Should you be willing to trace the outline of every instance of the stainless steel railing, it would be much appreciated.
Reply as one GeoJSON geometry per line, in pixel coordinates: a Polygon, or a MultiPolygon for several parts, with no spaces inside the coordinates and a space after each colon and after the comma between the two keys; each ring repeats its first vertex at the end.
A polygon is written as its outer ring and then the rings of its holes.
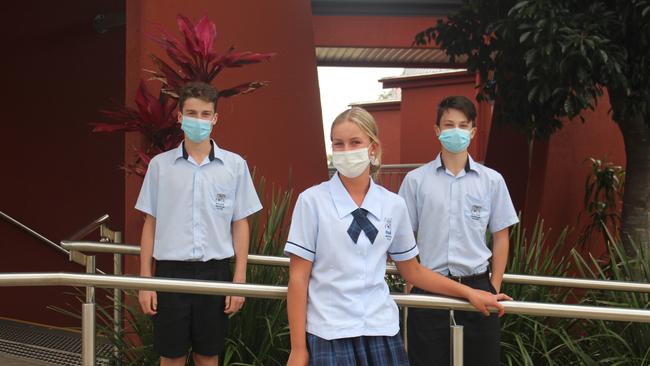
{"type": "MultiPolygon", "coordinates": [[[[8,222],[16,226],[40,241],[56,250],[60,253],[69,257],[71,261],[83,266],[86,265],[85,260],[82,256],[70,254],[71,252],[57,244],[53,241],[47,238],[33,229],[14,218],[4,212],[0,211],[0,216],[8,222]]],[[[109,215],[105,214],[87,225],[70,236],[70,240],[78,240],[83,238],[98,228],[106,225],[109,221],[109,215]]]]}
{"type": "MultiPolygon", "coordinates": [[[[55,249],[60,253],[66,255],[73,262],[85,267],[86,273],[92,274],[97,273],[104,274],[104,272],[96,267],[95,255],[85,255],[82,251],[74,250],[67,250],[16,219],[5,213],[0,210],[0,216],[10,223],[16,226],[42,242],[55,249]]],[[[92,333],[93,337],[88,339],[92,340],[92,344],[86,343],[82,349],[82,357],[91,360],[93,365],[95,358],[94,346],[95,318],[95,290],[93,286],[86,286],[86,299],[82,309],[82,327],[85,332],[92,333]]],[[[70,236],[68,240],[79,240],[84,238],[94,231],[99,229],[102,242],[96,242],[99,244],[105,244],[105,242],[110,242],[117,243],[121,242],[121,233],[110,229],[108,225],[110,218],[108,214],[104,214],[77,231],[70,236]]],[[[114,299],[113,320],[116,334],[120,334],[122,327],[122,313],[121,309],[122,297],[122,292],[118,289],[114,289],[114,299]]],[[[113,267],[113,272],[116,276],[122,274],[122,262],[123,254],[118,253],[114,253],[113,267]]],[[[119,350],[115,346],[114,351],[115,358],[119,360],[119,350]]]]}
{"type": "MultiPolygon", "coordinates": [[[[590,279],[504,274],[504,282],[508,283],[591,289],[639,292],[650,292],[650,284],[613,281],[594,280],[590,279]]],[[[568,305],[543,304],[542,308],[533,303],[526,303],[508,302],[506,306],[511,307],[514,303],[516,308],[510,309],[509,313],[530,315],[563,317],[562,313],[572,318],[616,320],[617,315],[622,314],[621,309],[609,308],[596,308],[605,313],[595,314],[593,310],[578,306],[568,305]],[[554,311],[553,316],[548,311],[554,311]]],[[[64,241],[60,244],[72,252],[111,253],[118,253],[128,255],[139,255],[140,247],[135,245],[115,244],[107,244],[98,242],[78,241],[64,241]]],[[[463,366],[463,326],[455,324],[453,313],[459,303],[453,305],[446,303],[440,307],[434,304],[427,304],[434,308],[450,309],[450,334],[452,342],[451,365],[456,366],[463,366]]],[[[274,256],[248,255],[249,264],[280,266],[285,267],[289,266],[289,258],[274,256]]],[[[407,311],[408,307],[417,307],[421,306],[416,295],[396,295],[392,295],[398,304],[405,306],[404,311],[404,324],[406,324],[407,311]]],[[[395,274],[399,273],[394,265],[388,265],[386,273],[395,274]]],[[[409,343],[404,339],[405,347],[409,343]]],[[[460,310],[474,310],[470,308],[460,310]]],[[[638,310],[632,310],[632,314],[638,310]]]]}
{"type": "MultiPolygon", "coordinates": [[[[139,289],[200,294],[234,295],[252,297],[282,299],[286,297],[288,287],[251,284],[238,284],[227,282],[197,281],[127,276],[66,273],[0,273],[0,287],[5,286],[85,286],[89,288],[139,289]]],[[[554,317],[575,318],[650,323],[650,310],[558,304],[551,304],[511,301],[503,302],[506,313],[513,314],[554,317]]],[[[398,304],[403,306],[470,311],[477,311],[468,302],[451,298],[429,295],[402,295],[394,294],[393,297],[398,304]]],[[[82,310],[82,362],[84,366],[95,365],[95,313],[94,304],[84,303],[82,310]]],[[[456,358],[454,365],[461,364],[456,358]]],[[[459,342],[459,336],[453,339],[459,342]]]]}
{"type": "MultiPolygon", "coordinates": [[[[512,274],[505,274],[503,280],[505,283],[545,286],[565,287],[600,290],[605,290],[650,293],[650,283],[646,283],[615,281],[611,281],[577,278],[568,278],[544,276],[539,276],[512,274]]],[[[139,255],[140,251],[140,247],[136,245],[122,244],[109,244],[97,242],[83,241],[62,241],[61,245],[72,252],[78,251],[88,253],[118,253],[128,255],[139,255]]],[[[289,267],[289,258],[274,256],[249,255],[248,260],[249,264],[278,266],[289,267]]],[[[388,265],[386,274],[398,274],[397,268],[393,265],[388,265]]]]}
{"type": "MultiPolygon", "coordinates": [[[[140,255],[140,246],[121,244],[121,233],[108,229],[108,215],[102,216],[71,235],[69,240],[63,240],[60,246],[1,211],[0,216],[68,256],[73,261],[86,266],[86,274],[63,273],[32,273],[0,274],[0,286],[86,286],[86,301],[82,306],[82,334],[83,340],[82,357],[84,365],[93,365],[95,361],[95,288],[113,288],[115,297],[114,318],[116,334],[120,334],[122,289],[142,289],[203,294],[218,294],[281,299],[286,297],[286,286],[276,286],[148,278],[122,276],[122,255],[140,255]],[[114,275],[96,275],[95,255],[86,254],[111,253],[114,257],[114,275]],[[98,228],[100,229],[101,242],[79,240],[98,228]]],[[[650,322],[650,310],[537,303],[511,301],[503,303],[507,313],[525,315],[638,322],[650,322]]],[[[516,284],[536,285],[636,292],[650,292],[650,284],[587,279],[505,274],[504,282],[516,284]]],[[[392,294],[395,301],[401,306],[471,311],[477,311],[465,301],[445,297],[424,295],[392,294]]],[[[287,257],[249,255],[249,264],[267,265],[287,267],[290,261],[287,257]]],[[[457,326],[455,336],[454,353],[459,355],[462,348],[462,326],[457,326]]],[[[397,267],[389,265],[386,273],[397,274],[397,267]]],[[[463,365],[461,356],[453,359],[453,365],[463,365]]]]}
{"type": "MultiPolygon", "coordinates": [[[[21,286],[89,286],[103,288],[113,288],[138,290],[143,289],[158,291],[213,295],[231,295],[275,299],[285,299],[287,292],[287,286],[280,286],[253,284],[241,284],[229,282],[206,281],[160,278],[70,273],[61,272],[57,273],[0,273],[0,287],[21,286]]],[[[507,314],[514,314],[551,317],[592,319],[617,321],[650,323],[650,310],[576,305],[539,303],[514,301],[504,301],[503,305],[507,314]]],[[[465,301],[447,297],[434,295],[392,294],[397,304],[404,306],[412,307],[459,310],[464,311],[477,311],[472,305],[465,301]]],[[[497,312],[493,307],[492,312],[497,312]]]]}

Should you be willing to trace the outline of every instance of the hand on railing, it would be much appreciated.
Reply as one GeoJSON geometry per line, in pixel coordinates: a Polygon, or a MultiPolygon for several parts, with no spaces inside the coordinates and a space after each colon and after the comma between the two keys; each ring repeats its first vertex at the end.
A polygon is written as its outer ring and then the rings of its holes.
{"type": "Polygon", "coordinates": [[[473,290],[470,294],[467,299],[472,305],[486,316],[489,316],[490,314],[488,307],[494,307],[498,309],[499,313],[499,317],[503,316],[505,312],[504,306],[498,301],[503,301],[512,300],[512,298],[505,294],[501,293],[495,295],[489,292],[480,290],[473,290]]]}
{"type": "Polygon", "coordinates": [[[229,314],[233,314],[239,311],[243,306],[245,301],[245,297],[235,296],[227,296],[225,302],[225,308],[224,313],[229,314]]]}
{"type": "Polygon", "coordinates": [[[142,310],[144,314],[149,315],[155,315],[157,312],[157,295],[156,291],[140,290],[138,296],[139,301],[142,310]]]}

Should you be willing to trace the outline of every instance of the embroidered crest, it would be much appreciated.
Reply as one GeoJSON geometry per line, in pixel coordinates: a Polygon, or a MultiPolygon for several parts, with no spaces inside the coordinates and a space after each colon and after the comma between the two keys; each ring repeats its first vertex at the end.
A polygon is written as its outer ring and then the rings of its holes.
{"type": "Polygon", "coordinates": [[[225,207],[225,201],[226,195],[222,193],[218,193],[216,196],[215,207],[220,210],[223,210],[225,207]]]}
{"type": "Polygon", "coordinates": [[[481,214],[482,206],[476,205],[472,205],[471,210],[471,218],[475,220],[479,220],[481,216],[481,214]]]}
{"type": "Polygon", "coordinates": [[[385,221],[385,238],[390,241],[391,239],[392,241],[392,218],[386,218],[385,221]]]}

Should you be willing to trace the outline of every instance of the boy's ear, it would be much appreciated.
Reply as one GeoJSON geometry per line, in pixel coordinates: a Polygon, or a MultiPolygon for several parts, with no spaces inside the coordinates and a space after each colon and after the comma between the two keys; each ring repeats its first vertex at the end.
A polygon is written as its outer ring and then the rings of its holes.
{"type": "Polygon", "coordinates": [[[182,122],[182,113],[183,112],[179,111],[177,113],[177,122],[180,123],[182,122]]]}
{"type": "Polygon", "coordinates": [[[440,136],[441,131],[439,126],[436,124],[434,127],[436,137],[440,136]]]}
{"type": "Polygon", "coordinates": [[[213,118],[213,124],[212,122],[213,126],[218,122],[218,120],[219,115],[216,111],[213,118]]]}

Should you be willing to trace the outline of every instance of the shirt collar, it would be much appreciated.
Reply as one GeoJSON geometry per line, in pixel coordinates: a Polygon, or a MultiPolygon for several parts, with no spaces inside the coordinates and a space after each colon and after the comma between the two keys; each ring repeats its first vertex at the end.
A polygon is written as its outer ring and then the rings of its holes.
{"type": "MultiPolygon", "coordinates": [[[[213,139],[210,139],[211,149],[208,156],[210,163],[216,158],[223,162],[223,151],[221,150],[213,139]]],[[[176,159],[182,158],[188,161],[189,155],[187,151],[184,146],[184,141],[182,141],[176,149],[176,154],[175,152],[176,159]]]]}
{"type": "MultiPolygon", "coordinates": [[[[358,208],[359,208],[348,193],[337,173],[335,173],[328,183],[329,183],[330,192],[340,219],[342,218],[358,208]]],[[[381,191],[370,177],[370,187],[362,203],[361,207],[369,212],[378,219],[381,219],[381,191]]]]}
{"type": "MultiPolygon", "coordinates": [[[[477,164],[468,153],[468,158],[465,165],[464,169],[465,173],[470,173],[468,172],[473,171],[480,175],[480,171],[478,169],[477,164]]],[[[446,168],[442,159],[442,156],[440,153],[433,162],[433,167],[436,172],[439,168],[446,169],[446,168]]]]}

